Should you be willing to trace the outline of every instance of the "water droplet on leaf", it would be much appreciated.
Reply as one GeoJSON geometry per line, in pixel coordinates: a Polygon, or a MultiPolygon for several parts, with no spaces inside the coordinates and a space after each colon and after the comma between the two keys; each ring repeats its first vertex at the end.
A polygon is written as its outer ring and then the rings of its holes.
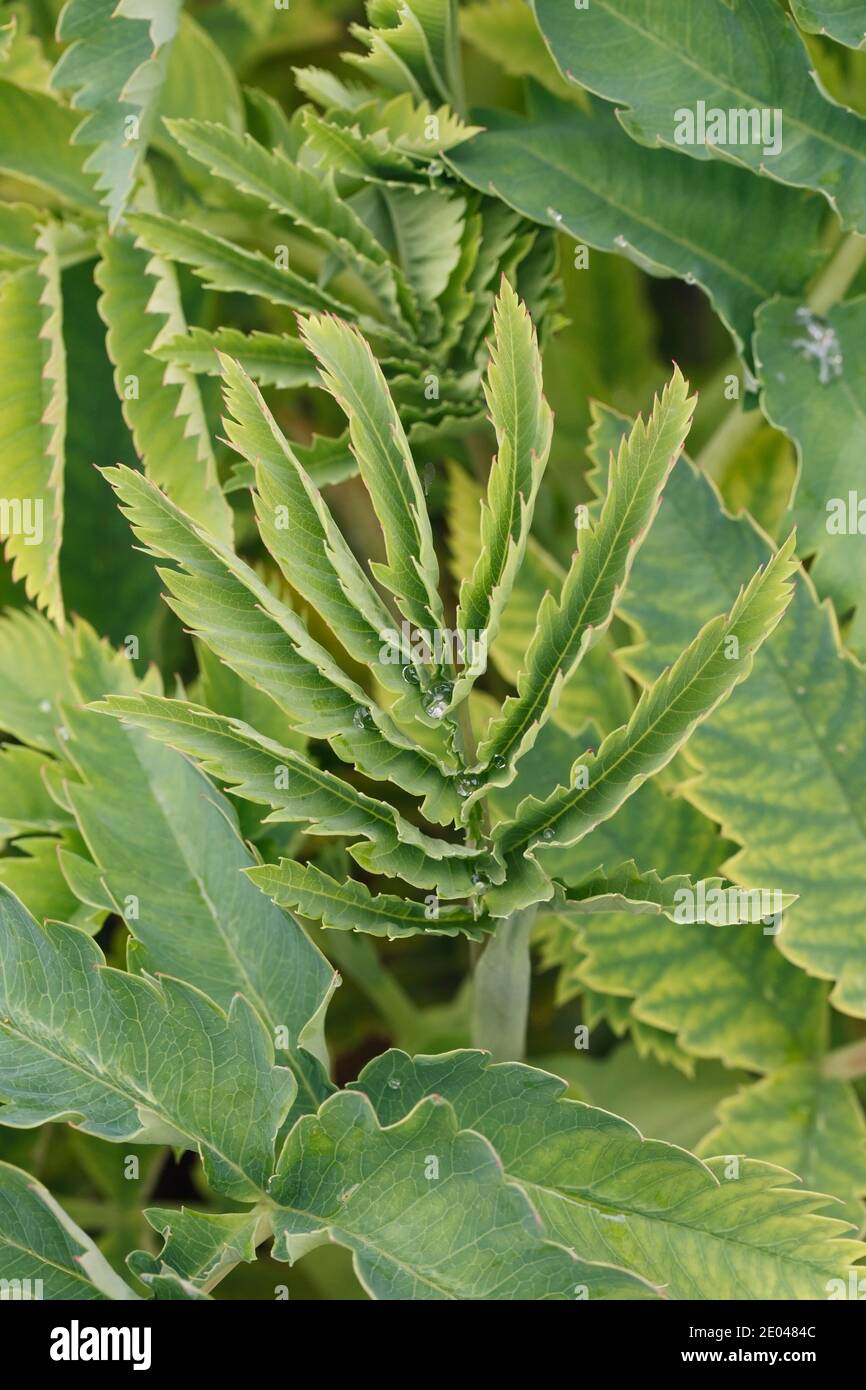
{"type": "Polygon", "coordinates": [[[443,681],[435,684],[425,693],[422,702],[426,713],[432,718],[437,720],[442,718],[448,709],[453,691],[452,683],[443,681]]]}

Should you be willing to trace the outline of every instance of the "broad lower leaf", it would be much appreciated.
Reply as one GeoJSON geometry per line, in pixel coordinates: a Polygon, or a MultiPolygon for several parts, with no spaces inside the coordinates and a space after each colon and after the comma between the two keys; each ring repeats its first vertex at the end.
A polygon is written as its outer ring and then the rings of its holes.
{"type": "MultiPolygon", "coordinates": [[[[686,782],[684,793],[742,847],[722,868],[729,878],[797,894],[775,942],[784,955],[814,975],[837,981],[830,1000],[841,1010],[866,1018],[866,939],[862,927],[864,809],[862,805],[864,749],[857,723],[848,724],[848,712],[859,708],[865,697],[863,672],[842,650],[833,616],[818,604],[811,581],[800,575],[786,619],[759,656],[750,679],[688,745],[687,758],[698,774],[686,782]]],[[[770,556],[767,540],[746,516],[734,519],[725,512],[714,486],[683,458],[673,470],[659,518],[638,560],[620,610],[641,635],[641,645],[627,653],[628,671],[646,685],[679,650],[691,626],[730,600],[755,567],[770,556]],[[675,602],[685,584],[690,597],[687,614],[675,602]]],[[[602,456],[623,424],[607,416],[602,456]]]]}
{"type": "Polygon", "coordinates": [[[655,1297],[654,1289],[619,1269],[589,1264],[564,1247],[543,1239],[534,1209],[522,1188],[508,1180],[495,1150],[485,1138],[461,1126],[451,1106],[441,1096],[428,1094],[413,1108],[405,1107],[397,1123],[382,1129],[367,1096],[345,1091],[324,1104],[317,1117],[303,1118],[288,1138],[271,1185],[276,1258],[291,1258],[293,1242],[327,1237],[353,1251],[356,1274],[373,1298],[392,1300],[492,1300],[602,1298],[637,1299],[655,1297]]]}
{"type": "Polygon", "coordinates": [[[866,521],[860,502],[863,451],[866,446],[866,426],[858,384],[866,372],[866,297],[861,297],[832,308],[823,320],[790,299],[774,300],[758,312],[754,352],[762,385],[762,408],[770,421],[795,441],[800,465],[792,502],[792,518],[798,529],[798,546],[804,557],[815,556],[809,572],[821,596],[830,595],[840,617],[856,609],[846,639],[861,659],[866,653],[866,562],[863,543],[866,521]]]}
{"type": "Polygon", "coordinates": [[[820,1064],[800,1063],[778,1070],[720,1103],[719,1122],[701,1142],[699,1152],[741,1155],[763,1159],[796,1172],[807,1186],[833,1194],[846,1204],[842,1214],[859,1229],[863,1227],[866,1186],[866,1124],[852,1083],[822,1075],[820,1064]]]}
{"type": "MultiPolygon", "coordinates": [[[[449,165],[476,189],[496,194],[531,220],[559,228],[590,247],[625,255],[651,274],[674,275],[698,284],[708,295],[741,352],[747,349],[756,308],[775,293],[795,293],[816,269],[821,215],[817,201],[725,163],[685,160],[669,151],[643,149],[628,138],[611,112],[595,102],[589,115],[566,103],[545,96],[531,121],[501,113],[482,113],[485,132],[448,156],[449,165]],[[791,231],[784,241],[764,236],[763,228],[782,225],[791,231]]],[[[579,27],[585,16],[567,8],[566,21],[579,27]]]]}
{"type": "Polygon", "coordinates": [[[564,1081],[514,1062],[493,1066],[483,1052],[460,1052],[414,1059],[394,1050],[371,1062],[352,1086],[368,1095],[382,1124],[399,1127],[404,1116],[417,1115],[420,1099],[433,1093],[452,1105],[458,1123],[485,1136],[498,1154],[508,1178],[520,1184],[539,1211],[546,1234],[569,1245],[582,1258],[612,1260],[663,1286],[670,1299],[825,1298],[828,1278],[839,1276],[864,1249],[858,1242],[838,1239],[848,1230],[843,1222],[816,1214],[829,1200],[795,1188],[794,1176],[769,1164],[743,1163],[738,1180],[727,1182],[718,1160],[708,1166],[679,1148],[642,1137],[631,1125],[608,1112],[563,1099],[564,1081]]]}
{"type": "Polygon", "coordinates": [[[856,0],[792,0],[792,12],[800,28],[809,33],[825,34],[842,44],[854,49],[866,47],[866,18],[856,0]]]}
{"type": "Polygon", "coordinates": [[[821,191],[848,226],[866,231],[866,124],[851,111],[835,104],[812,76],[808,49],[780,6],[757,0],[685,0],[675,8],[661,0],[606,0],[578,12],[553,0],[533,0],[538,21],[561,70],[573,81],[624,107],[617,116],[631,136],[645,145],[661,144],[702,161],[717,155],[784,183],[821,191]]]}
{"type": "Polygon", "coordinates": [[[227,1015],[197,990],[164,976],[159,983],[108,968],[97,946],[79,930],[58,924],[39,927],[9,891],[0,886],[0,1070],[0,1123],[23,1129],[58,1119],[72,1120],[82,1131],[116,1142],[172,1143],[200,1151],[208,1179],[216,1190],[243,1201],[259,1196],[271,1168],[274,1139],[296,1092],[292,1072],[273,1064],[273,1046],[262,1022],[242,996],[236,996],[227,1015]]]}
{"type": "Polygon", "coordinates": [[[6,1163],[0,1163],[0,1260],[2,1267],[0,1299],[44,1299],[69,1301],[132,1300],[138,1297],[112,1268],[91,1239],[67,1214],[40,1182],[22,1170],[6,1163]]]}

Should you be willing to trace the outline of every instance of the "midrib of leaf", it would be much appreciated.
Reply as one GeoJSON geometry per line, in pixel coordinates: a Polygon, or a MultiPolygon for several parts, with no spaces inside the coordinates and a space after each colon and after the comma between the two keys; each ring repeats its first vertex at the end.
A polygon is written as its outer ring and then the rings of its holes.
{"type": "MultiPolygon", "coordinates": [[[[584,178],[579,177],[577,171],[571,166],[557,164],[551,156],[544,160],[534,152],[533,157],[536,161],[545,163],[557,174],[569,179],[629,218],[671,242],[716,265],[726,274],[738,281],[763,299],[769,297],[773,291],[757,282],[745,273],[704,248],[660,225],[646,215],[620,203],[613,199],[608,188],[598,189],[584,178]]],[[[515,205],[490,182],[491,191],[504,202],[518,211],[515,205]]]]}
{"type": "MultiPolygon", "coordinates": [[[[763,100],[736,85],[729,79],[707,69],[682,48],[677,47],[675,51],[678,59],[714,87],[718,87],[735,96],[744,98],[750,105],[760,107],[766,104],[763,100]]],[[[615,9],[603,0],[591,0],[596,7],[611,15],[625,27],[633,29],[649,45],[661,49],[664,56],[669,46],[650,30],[645,29],[639,22],[615,9]]],[[[862,162],[866,162],[864,152],[826,135],[793,116],[786,110],[784,114],[785,122],[798,128],[811,137],[853,156],[862,162]]],[[[772,171],[763,165],[764,173],[773,178],[772,171]]],[[[604,94],[591,87],[588,88],[604,98],[604,94]]],[[[568,73],[569,80],[577,81],[568,73]]]]}

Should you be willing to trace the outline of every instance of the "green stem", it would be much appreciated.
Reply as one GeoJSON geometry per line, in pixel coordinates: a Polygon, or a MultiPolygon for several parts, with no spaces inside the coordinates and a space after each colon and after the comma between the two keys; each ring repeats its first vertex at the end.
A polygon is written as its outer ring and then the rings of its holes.
{"type": "Polygon", "coordinates": [[[491,1051],[494,1061],[523,1060],[525,1051],[531,980],[530,941],[536,910],[534,906],[503,919],[481,954],[474,971],[472,1010],[472,1045],[491,1051]]]}
{"type": "Polygon", "coordinates": [[[861,1039],[856,1042],[833,1050],[825,1057],[822,1067],[823,1075],[832,1079],[845,1080],[853,1080],[866,1075],[866,1039],[861,1039]]]}
{"type": "MultiPolygon", "coordinates": [[[[866,259],[866,238],[853,232],[843,238],[834,254],[815,280],[806,298],[806,306],[814,313],[823,315],[843,298],[866,259]]],[[[765,422],[762,411],[757,408],[747,412],[738,407],[728,414],[711,436],[697,457],[697,463],[708,475],[717,481],[722,480],[732,459],[765,422]]]]}

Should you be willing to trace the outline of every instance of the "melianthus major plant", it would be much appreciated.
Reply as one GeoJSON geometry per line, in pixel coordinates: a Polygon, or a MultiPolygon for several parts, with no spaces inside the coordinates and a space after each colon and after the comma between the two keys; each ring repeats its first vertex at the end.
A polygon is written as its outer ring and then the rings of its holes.
{"type": "MultiPolygon", "coordinates": [[[[840,712],[859,707],[863,668],[842,648],[834,601],[848,646],[861,655],[857,538],[815,524],[816,498],[853,477],[860,438],[855,373],[864,301],[843,299],[864,255],[857,230],[833,250],[834,218],[862,232],[861,119],[799,86],[806,50],[774,2],[714,0],[686,43],[660,0],[620,0],[594,10],[502,0],[465,7],[464,30],[478,50],[528,81],[525,112],[467,108],[458,11],[452,0],[371,0],[352,79],[317,64],[296,70],[294,113],[232,72],[261,71],[282,52],[284,15],[241,0],[184,15],[177,0],[70,0],[59,16],[56,54],[36,11],[14,5],[0,44],[2,483],[7,560],[41,615],[14,591],[0,625],[0,768],[0,1124],[0,1281],[40,1280],[46,1298],[204,1299],[261,1258],[269,1298],[290,1263],[330,1297],[513,1299],[806,1298],[846,1296],[861,1267],[866,1128],[856,1088],[863,1042],[844,1025],[866,1015],[858,868],[847,838],[859,797],[860,735],[838,738],[840,712]],[[762,398],[723,419],[693,463],[682,453],[697,401],[677,368],[643,420],[594,403],[585,486],[574,487],[574,425],[555,426],[543,384],[567,341],[562,231],[576,239],[575,276],[602,250],[706,290],[738,353],[721,378],[762,398]],[[672,115],[692,99],[693,44],[710,46],[732,66],[780,45],[779,90],[755,97],[793,114],[810,143],[770,172],[746,148],[678,147],[672,115]],[[573,1050],[628,1034],[587,1104],[590,1071],[528,1046],[533,946],[557,973],[557,1003],[581,999],[573,1050]],[[620,1056],[665,1109],[672,1070],[717,1058],[726,1066],[684,1085],[719,1102],[718,1124],[681,1145],[645,1137],[616,1108],[635,1114],[620,1056]],[[375,1008],[388,1037],[345,1065],[345,1036],[335,964],[375,1008]],[[449,1002],[418,1006],[398,970],[417,946],[422,971],[447,958],[463,978],[449,1002]],[[631,40],[638,17],[679,65],[661,93],[631,40]],[[86,1176],[72,1191],[27,1135],[49,1123],[50,1148],[86,1176]],[[354,1280],[315,1263],[329,1242],[352,1254],[354,1280]],[[198,1155],[173,1201],[168,1153],[198,1155]],[[800,476],[792,486],[789,459],[767,419],[797,440],[800,476]],[[820,465],[841,436],[840,418],[854,433],[823,482],[820,465]],[[157,620],[149,558],[156,558],[169,616],[157,620]],[[713,477],[766,525],[727,511],[713,477]],[[93,571],[93,536],[121,560],[93,571]],[[110,458],[93,437],[97,407],[110,433],[110,458]],[[618,120],[586,91],[629,107],[618,120]],[[784,222],[779,245],[753,228],[784,222]],[[96,622],[66,617],[70,595],[96,622]],[[39,1179],[60,1177],[60,1207],[39,1179]]],[[[600,340],[635,329],[635,282],[609,271],[600,340]]],[[[647,399],[644,364],[633,371],[631,398],[647,399]]]]}

